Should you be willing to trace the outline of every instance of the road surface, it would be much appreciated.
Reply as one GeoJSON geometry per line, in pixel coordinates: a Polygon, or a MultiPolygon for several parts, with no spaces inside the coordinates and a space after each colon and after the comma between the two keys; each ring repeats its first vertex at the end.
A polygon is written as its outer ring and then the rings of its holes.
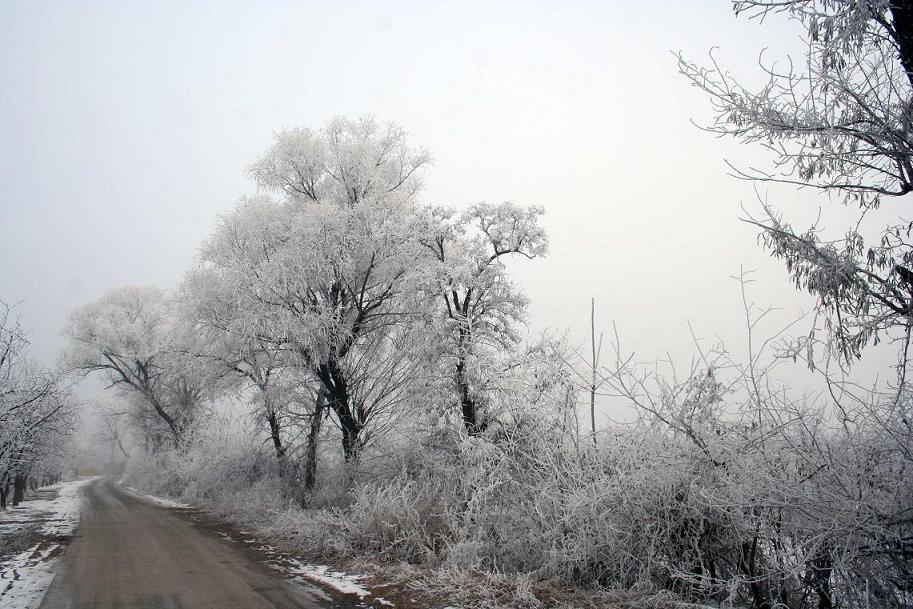
{"type": "Polygon", "coordinates": [[[100,479],[85,486],[81,509],[81,523],[70,546],[60,561],[57,574],[40,607],[46,609],[321,609],[349,605],[345,603],[336,604],[323,590],[287,580],[262,562],[263,558],[242,544],[223,539],[209,526],[195,521],[186,513],[157,506],[126,493],[109,479],[100,479]]]}

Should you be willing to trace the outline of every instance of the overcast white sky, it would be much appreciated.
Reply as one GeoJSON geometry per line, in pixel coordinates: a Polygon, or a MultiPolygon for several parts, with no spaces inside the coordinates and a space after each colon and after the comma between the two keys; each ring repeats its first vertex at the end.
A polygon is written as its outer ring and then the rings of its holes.
{"type": "MultiPolygon", "coordinates": [[[[762,25],[732,16],[729,0],[657,2],[212,2],[0,2],[0,299],[17,303],[37,356],[52,362],[62,343],[59,333],[69,309],[123,284],[176,285],[218,216],[255,189],[244,170],[270,143],[271,133],[284,126],[320,126],[333,116],[371,114],[403,124],[415,144],[429,148],[436,160],[426,179],[426,201],[454,205],[503,200],[544,205],[552,252],[547,260],[512,265],[531,300],[531,330],[566,328],[581,341],[588,325],[589,298],[595,296],[601,325],[616,321],[627,346],[646,358],[689,353],[689,321],[703,337],[719,336],[741,349],[744,333],[738,286],[731,278],[742,267],[759,269],[752,292],[757,303],[782,307],[786,319],[810,302],[791,288],[784,271],[755,244],[756,231],[738,221],[741,203],[756,208],[753,186],[728,178],[723,159],[759,163],[757,153],[699,131],[689,121],[706,122],[711,116],[708,101],[678,74],[673,50],[701,60],[714,45],[722,62],[750,81],[761,48],[800,50],[797,25],[775,18],[762,25]]],[[[770,199],[792,216],[808,220],[826,200],[811,191],[769,189],[770,199]]]]}

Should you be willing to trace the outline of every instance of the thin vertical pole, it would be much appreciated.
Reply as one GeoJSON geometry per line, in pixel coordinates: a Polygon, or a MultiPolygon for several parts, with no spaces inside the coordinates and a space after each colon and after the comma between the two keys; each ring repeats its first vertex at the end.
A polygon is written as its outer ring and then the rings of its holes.
{"type": "Polygon", "coordinates": [[[595,339],[595,298],[591,298],[591,350],[592,354],[591,373],[590,398],[591,431],[594,444],[596,444],[595,400],[597,384],[597,355],[595,339]]]}

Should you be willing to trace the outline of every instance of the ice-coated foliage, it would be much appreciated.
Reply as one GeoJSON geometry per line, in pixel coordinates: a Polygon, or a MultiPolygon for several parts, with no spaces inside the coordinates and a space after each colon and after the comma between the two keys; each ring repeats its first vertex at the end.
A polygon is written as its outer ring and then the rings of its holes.
{"type": "MultiPolygon", "coordinates": [[[[833,0],[735,1],[734,10],[770,23],[779,12],[800,23],[808,46],[803,60],[775,65],[761,57],[767,83],[758,89],[748,90],[715,62],[707,69],[680,59],[681,72],[710,97],[717,117],[707,130],[766,147],[773,154],[773,171],[735,171],[741,178],[812,186],[862,207],[859,218],[841,238],[827,239],[817,223],[805,231],[795,229],[765,202],[761,215],[745,219],[762,230],[761,241],[775,257],[783,260],[796,286],[816,296],[818,316],[827,332],[822,340],[814,330],[785,353],[820,367],[819,353],[836,356],[841,365],[862,357],[864,346],[888,338],[898,341],[898,373],[892,391],[859,396],[852,386],[824,372],[834,407],[817,413],[762,389],[751,374],[751,401],[743,416],[755,411],[757,419],[745,419],[741,433],[747,440],[761,430],[779,440],[753,461],[742,462],[743,450],[731,450],[715,459],[724,467],[740,472],[734,488],[743,492],[737,512],[715,499],[725,509],[722,530],[747,530],[735,568],[746,581],[746,600],[756,607],[803,606],[806,597],[817,599],[817,607],[910,606],[909,517],[909,466],[911,431],[907,374],[913,305],[913,280],[909,222],[903,220],[882,229],[879,239],[863,226],[866,211],[888,196],[902,196],[913,190],[913,140],[910,129],[913,86],[913,5],[907,2],[833,0]]],[[[651,404],[650,411],[688,431],[695,445],[712,446],[695,425],[651,404]]],[[[702,557],[691,585],[704,585],[708,566],[702,557]]],[[[719,573],[719,561],[708,563],[719,573]]]]}
{"type": "Polygon", "coordinates": [[[68,348],[64,355],[65,364],[71,369],[86,374],[97,372],[103,374],[112,387],[118,387],[134,397],[132,403],[138,407],[137,418],[143,425],[142,433],[147,441],[160,446],[164,435],[170,436],[172,442],[177,443],[192,420],[211,385],[211,380],[194,368],[187,356],[187,341],[193,341],[196,337],[181,330],[173,314],[173,302],[163,291],[151,287],[125,287],[111,292],[73,311],[64,330],[68,340],[68,348]]]}
{"type": "Polygon", "coordinates": [[[345,352],[357,336],[382,326],[397,312],[389,310],[402,282],[414,264],[417,254],[404,213],[395,206],[380,204],[349,209],[304,207],[261,200],[245,201],[231,216],[227,216],[203,251],[203,263],[223,276],[237,298],[244,298],[253,331],[293,345],[304,356],[313,361],[324,361],[333,354],[345,352]]]}
{"type": "Polygon", "coordinates": [[[251,320],[241,308],[241,302],[226,279],[212,268],[199,268],[188,273],[179,291],[178,299],[180,314],[188,331],[199,337],[190,356],[221,379],[224,388],[242,391],[249,386],[255,393],[251,401],[255,408],[256,416],[266,422],[266,429],[280,464],[284,467],[289,448],[286,427],[294,421],[302,382],[290,362],[290,355],[284,351],[282,346],[250,328],[251,320]]]}
{"type": "Polygon", "coordinates": [[[68,363],[80,368],[96,366],[99,359],[110,357],[114,359],[128,358],[145,362],[153,360],[165,347],[167,340],[164,329],[166,317],[166,297],[161,290],[151,287],[126,287],[111,292],[105,296],[78,309],[71,314],[66,333],[74,342],[67,354],[68,363]]]}
{"type": "Polygon", "coordinates": [[[247,334],[290,354],[290,362],[313,381],[342,427],[345,455],[353,458],[366,439],[362,432],[372,419],[389,412],[389,401],[412,380],[401,367],[397,372],[383,369],[379,362],[399,362],[408,369],[408,360],[397,354],[397,349],[410,341],[408,322],[417,321],[420,313],[408,307],[419,253],[412,208],[398,200],[374,199],[356,207],[305,205],[292,201],[280,203],[261,198],[243,202],[233,214],[225,218],[203,251],[203,265],[236,299],[237,321],[247,334]]]}
{"type": "Polygon", "coordinates": [[[747,0],[734,3],[735,12],[774,22],[773,13],[784,13],[801,24],[808,47],[804,58],[777,63],[761,59],[767,82],[756,91],[744,87],[715,62],[708,69],[680,59],[680,71],[711,98],[717,117],[708,130],[765,146],[775,154],[775,172],[742,174],[748,177],[811,185],[838,193],[865,206],[877,205],[879,197],[903,195],[913,189],[913,134],[910,117],[911,72],[913,61],[913,13],[906,2],[835,0],[747,0]]]}
{"type": "Polygon", "coordinates": [[[429,208],[426,233],[419,238],[431,260],[428,271],[440,296],[442,312],[449,325],[466,328],[472,335],[472,342],[496,348],[504,348],[517,343],[516,325],[525,320],[526,300],[507,276],[503,258],[515,254],[532,259],[547,254],[547,237],[539,222],[543,209],[535,207],[525,207],[506,202],[498,205],[479,203],[461,213],[445,208],[429,208]]]}
{"type": "Polygon", "coordinates": [[[523,207],[507,201],[499,205],[480,203],[459,214],[448,208],[434,207],[425,211],[424,230],[419,239],[424,248],[429,282],[428,292],[434,296],[431,314],[441,340],[441,349],[436,355],[440,365],[450,368],[465,428],[471,434],[483,431],[488,423],[483,403],[486,397],[480,390],[491,367],[484,364],[492,359],[492,352],[510,352],[519,342],[517,327],[525,321],[527,300],[507,276],[503,258],[515,254],[531,259],[543,256],[547,253],[547,236],[538,221],[544,210],[536,207],[523,207]]]}
{"type": "Polygon", "coordinates": [[[793,349],[813,367],[821,364],[821,356],[835,356],[842,366],[860,358],[866,345],[888,339],[901,341],[897,384],[905,383],[913,304],[913,251],[909,242],[910,225],[904,219],[886,227],[865,227],[865,211],[877,206],[884,197],[902,196],[913,190],[913,133],[911,119],[913,88],[913,6],[906,2],[835,0],[740,0],[734,3],[735,12],[771,24],[781,15],[798,24],[806,45],[805,57],[776,62],[763,55],[760,62],[766,82],[759,88],[745,87],[714,60],[708,68],[679,58],[680,71],[710,98],[716,117],[706,130],[767,148],[774,162],[771,171],[733,169],[739,177],[763,182],[781,182],[812,187],[861,207],[860,218],[842,235],[827,238],[817,223],[806,230],[797,230],[765,202],[762,213],[745,219],[763,230],[761,240],[774,257],[783,260],[796,286],[816,296],[819,318],[828,337],[819,341],[814,330],[793,349]]]}
{"type": "Polygon", "coordinates": [[[250,172],[260,187],[271,192],[281,192],[291,201],[347,206],[357,206],[369,200],[394,196],[407,200],[413,198],[421,186],[419,171],[431,161],[427,151],[414,149],[408,145],[406,131],[393,123],[379,124],[372,116],[353,120],[339,116],[317,132],[304,128],[287,129],[276,134],[274,146],[250,168],[250,172]]]}

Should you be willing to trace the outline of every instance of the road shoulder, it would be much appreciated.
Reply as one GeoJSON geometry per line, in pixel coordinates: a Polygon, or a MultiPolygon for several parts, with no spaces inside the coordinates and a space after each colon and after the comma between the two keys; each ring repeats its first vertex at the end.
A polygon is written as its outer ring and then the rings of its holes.
{"type": "Polygon", "coordinates": [[[42,599],[54,579],[58,559],[72,539],[79,524],[79,496],[83,488],[96,478],[84,478],[42,488],[32,492],[20,505],[0,511],[0,609],[31,609],[40,605],[42,599]]]}

